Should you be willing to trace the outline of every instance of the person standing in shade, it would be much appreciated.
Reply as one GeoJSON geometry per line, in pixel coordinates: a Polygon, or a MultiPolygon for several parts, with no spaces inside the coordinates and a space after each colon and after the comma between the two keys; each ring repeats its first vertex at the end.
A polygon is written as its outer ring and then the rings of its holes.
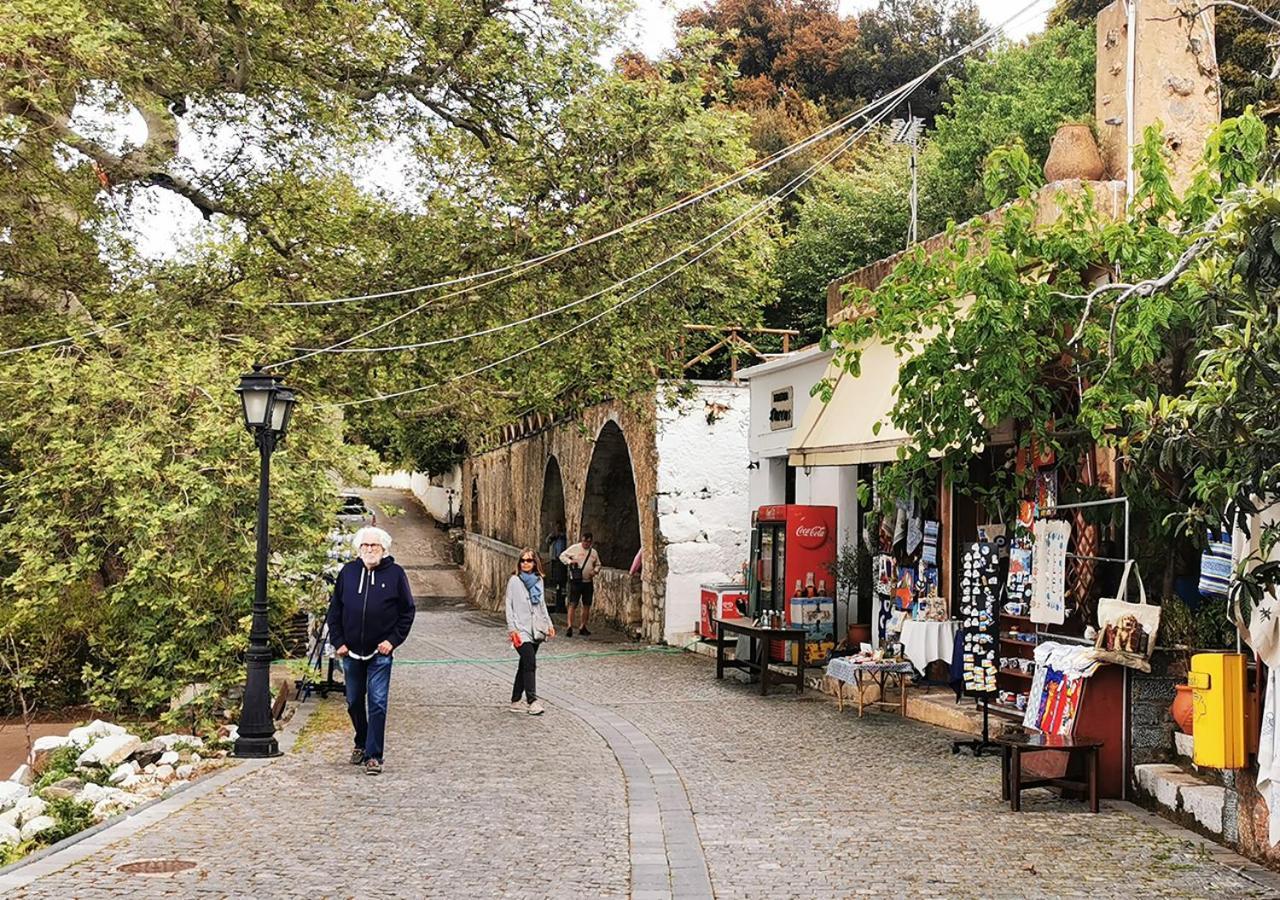
{"type": "Polygon", "coordinates": [[[574,608],[577,604],[581,609],[579,633],[583,636],[590,636],[588,625],[594,594],[594,578],[601,567],[599,553],[594,549],[592,533],[583,531],[581,541],[567,548],[558,559],[568,567],[569,577],[569,586],[566,637],[572,637],[574,633],[574,608]]]}
{"type": "Polygon", "coordinates": [[[509,638],[520,658],[514,681],[510,709],[514,713],[526,712],[530,715],[541,715],[545,711],[536,694],[536,654],[541,642],[555,637],[555,630],[546,607],[542,566],[536,550],[525,548],[520,554],[516,571],[508,581],[505,594],[505,609],[509,638]]]}
{"type": "Polygon", "coordinates": [[[547,583],[554,595],[555,599],[554,611],[562,611],[565,607],[565,596],[568,580],[567,567],[560,560],[560,556],[567,548],[567,539],[563,524],[557,524],[555,532],[547,537],[546,542],[549,558],[549,565],[547,583]]]}
{"type": "Polygon", "coordinates": [[[386,531],[372,526],[358,529],[353,541],[360,557],[345,564],[338,574],[327,616],[329,640],[343,663],[348,710],[355,732],[350,764],[363,766],[367,775],[381,775],[390,678],[394,651],[407,637],[414,621],[415,607],[407,576],[388,553],[392,538],[386,531]]]}

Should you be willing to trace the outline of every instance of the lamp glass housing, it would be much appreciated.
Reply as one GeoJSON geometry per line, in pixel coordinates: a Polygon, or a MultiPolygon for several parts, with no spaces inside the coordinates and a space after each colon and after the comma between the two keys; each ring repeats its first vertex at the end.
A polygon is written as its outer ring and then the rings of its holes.
{"type": "Polygon", "coordinates": [[[283,438],[289,427],[297,397],[294,391],[281,385],[276,389],[271,412],[271,428],[277,438],[283,438]]]}
{"type": "Polygon", "coordinates": [[[255,372],[242,375],[236,391],[240,396],[246,428],[252,431],[265,427],[273,421],[273,401],[277,388],[275,377],[255,372]]]}

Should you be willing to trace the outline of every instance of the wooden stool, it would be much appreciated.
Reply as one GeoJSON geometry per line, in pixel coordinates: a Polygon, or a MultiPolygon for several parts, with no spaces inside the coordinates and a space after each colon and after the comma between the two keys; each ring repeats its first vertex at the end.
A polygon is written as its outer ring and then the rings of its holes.
{"type": "Polygon", "coordinates": [[[1080,739],[1040,733],[1003,736],[994,740],[1002,749],[1002,799],[1010,802],[1012,812],[1021,809],[1020,795],[1023,790],[1034,787],[1049,786],[1082,791],[1087,796],[1091,812],[1099,812],[1098,779],[1099,750],[1104,742],[1087,739],[1080,739]],[[1059,751],[1068,753],[1068,771],[1076,755],[1083,755],[1086,768],[1086,782],[1068,778],[1039,778],[1023,780],[1021,768],[1022,755],[1043,751],[1059,751]]]}

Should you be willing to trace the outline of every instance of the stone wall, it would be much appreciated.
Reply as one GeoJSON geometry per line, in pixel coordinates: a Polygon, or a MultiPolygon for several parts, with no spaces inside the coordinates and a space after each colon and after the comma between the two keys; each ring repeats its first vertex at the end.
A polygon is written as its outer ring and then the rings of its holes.
{"type": "Polygon", "coordinates": [[[1173,736],[1176,728],[1169,710],[1176,693],[1176,684],[1185,683],[1185,677],[1177,678],[1169,674],[1170,667],[1175,661],[1169,651],[1158,648],[1151,657],[1152,673],[1131,672],[1129,710],[1131,753],[1133,766],[1168,761],[1174,757],[1173,736]]]}
{"type": "Polygon", "coordinates": [[[657,534],[655,503],[657,461],[655,443],[655,404],[653,395],[624,402],[612,401],[589,408],[574,420],[552,425],[492,451],[468,458],[463,464],[462,487],[467,513],[468,542],[464,573],[471,596],[483,606],[493,603],[487,597],[499,582],[504,584],[512,569],[508,548],[530,546],[545,552],[547,534],[543,533],[543,495],[550,459],[556,459],[563,491],[565,523],[571,541],[580,536],[588,473],[596,447],[596,439],[610,422],[621,431],[630,461],[643,564],[642,576],[634,578],[623,571],[606,569],[597,579],[594,613],[633,633],[655,642],[662,640],[663,600],[661,573],[665,571],[657,534]],[[490,540],[473,541],[473,534],[490,540]]]}
{"type": "MultiPolygon", "coordinates": [[[[1173,0],[1136,0],[1135,90],[1133,124],[1135,142],[1141,143],[1145,129],[1156,121],[1162,122],[1166,148],[1169,152],[1174,190],[1183,191],[1190,183],[1192,171],[1202,155],[1206,137],[1219,122],[1220,108],[1214,52],[1214,13],[1210,7],[1191,30],[1177,14],[1179,4],[1173,0]]],[[[1128,69],[1128,19],[1126,3],[1120,0],[1102,10],[1097,17],[1096,122],[1101,153],[1109,178],[1126,179],[1129,158],[1127,93],[1128,69]]]]}
{"type": "MultiPolygon", "coordinates": [[[[500,612],[503,608],[506,585],[515,568],[520,548],[480,535],[468,533],[466,537],[464,571],[469,595],[474,603],[482,609],[500,612]]],[[[631,633],[640,631],[642,602],[640,580],[632,577],[626,572],[613,569],[605,569],[596,577],[596,590],[593,616],[601,616],[631,633]]]]}

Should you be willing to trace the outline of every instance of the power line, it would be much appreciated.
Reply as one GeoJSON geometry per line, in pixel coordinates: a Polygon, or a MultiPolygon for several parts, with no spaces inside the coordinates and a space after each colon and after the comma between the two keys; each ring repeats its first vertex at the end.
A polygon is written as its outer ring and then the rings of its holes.
{"type": "Polygon", "coordinates": [[[49,340],[37,343],[0,350],[0,356],[4,356],[36,350],[65,344],[98,336],[110,331],[121,329],[149,317],[153,313],[147,312],[116,323],[100,327],[80,335],[49,340]]]}
{"type": "Polygon", "coordinates": [[[839,146],[795,178],[785,187],[739,216],[736,220],[744,220],[731,232],[694,257],[660,278],[598,313],[531,346],[522,349],[502,358],[440,381],[373,397],[323,404],[327,407],[346,407],[395,399],[449,385],[509,362],[543,348],[576,332],[637,299],[712,253],[743,230],[769,206],[795,190],[811,179],[816,172],[846,151],[891,111],[892,106],[886,106],[880,113],[851,136],[847,137],[839,146]]]}
{"type": "MultiPolygon", "coordinates": [[[[545,264],[567,254],[623,233],[705,200],[757,174],[764,172],[795,154],[851,125],[855,120],[866,115],[879,103],[893,96],[891,93],[839,119],[835,122],[755,163],[742,169],[709,188],[686,197],[656,211],[592,237],[545,254],[478,273],[395,290],[310,301],[277,301],[266,305],[276,307],[304,307],[341,304],[401,296],[493,278],[474,289],[500,282],[545,264]]],[[[998,36],[1010,24],[1049,0],[1033,0],[1004,22],[990,29],[968,46],[936,64],[911,84],[911,90],[945,66],[998,36]]]]}
{"type": "MultiPolygon", "coordinates": [[[[390,352],[446,344],[511,328],[581,304],[611,291],[672,261],[715,234],[718,230],[644,271],[621,280],[586,298],[581,298],[558,309],[492,328],[446,339],[376,348],[352,348],[344,350],[349,344],[383,330],[419,312],[430,305],[460,294],[470,293],[493,282],[477,285],[434,298],[350,337],[319,348],[309,348],[304,352],[274,365],[285,366],[322,354],[348,352],[390,352]]],[[[909,94],[940,69],[973,51],[994,41],[1009,24],[1046,0],[1035,0],[1003,23],[990,29],[961,50],[940,61],[920,75],[863,107],[860,111],[846,118],[846,122],[868,110],[879,109],[856,134],[860,136],[871,125],[884,118],[898,101],[909,94]]],[[[545,261],[596,241],[605,236],[598,236],[587,241],[539,258],[545,261]]],[[[499,281],[522,273],[528,269],[512,272],[494,281],[499,281]]],[[[635,222],[649,220],[665,213],[660,211],[635,222]]],[[[634,222],[619,228],[615,232],[629,228],[634,222]]]]}

